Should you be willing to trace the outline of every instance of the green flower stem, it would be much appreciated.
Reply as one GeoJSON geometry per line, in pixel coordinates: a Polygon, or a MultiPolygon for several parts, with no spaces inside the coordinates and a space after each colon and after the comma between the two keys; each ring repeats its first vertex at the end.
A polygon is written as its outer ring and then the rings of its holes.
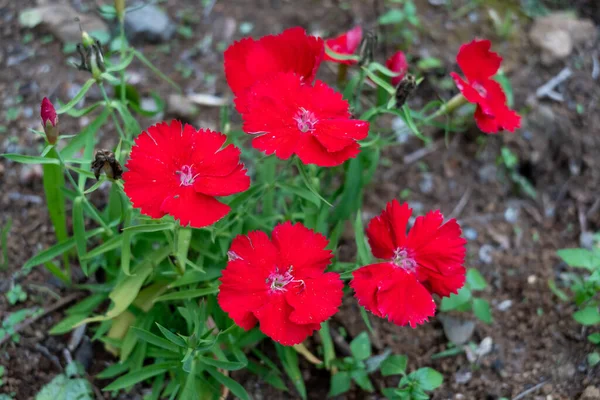
{"type": "Polygon", "coordinates": [[[423,124],[429,122],[441,116],[453,113],[455,110],[468,103],[467,99],[461,94],[463,93],[458,93],[451,99],[446,103],[441,106],[437,111],[423,120],[423,124]]]}
{"type": "Polygon", "coordinates": [[[131,141],[122,129],[115,114],[114,110],[111,105],[111,102],[107,94],[102,82],[101,81],[98,85],[100,89],[106,104],[106,107],[108,107],[110,111],[113,122],[117,129],[121,138],[127,143],[131,141]]]}
{"type": "MultiPolygon", "coordinates": [[[[123,9],[123,15],[119,17],[120,33],[120,60],[121,64],[124,60],[126,51],[126,42],[124,24],[124,15],[126,11],[123,9]]],[[[120,94],[121,102],[125,104],[126,100],[126,90],[125,71],[125,67],[120,72],[120,81],[121,79],[120,88],[120,94]]]]}

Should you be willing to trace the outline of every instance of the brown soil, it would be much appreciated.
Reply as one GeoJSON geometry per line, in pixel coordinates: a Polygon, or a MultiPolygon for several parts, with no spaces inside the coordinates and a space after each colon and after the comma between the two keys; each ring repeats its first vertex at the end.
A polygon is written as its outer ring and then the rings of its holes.
{"type": "MultiPolygon", "coordinates": [[[[516,108],[524,113],[524,126],[516,133],[485,137],[475,130],[451,136],[438,150],[406,166],[402,158],[423,146],[416,138],[389,150],[364,201],[366,214],[372,215],[405,189],[410,189],[409,202],[459,218],[463,227],[475,230],[478,237],[468,243],[468,266],[480,270],[490,284],[482,296],[492,304],[494,320],[492,326],[477,322],[473,342],[492,337],[494,349],[475,364],[470,364],[464,355],[434,360],[430,356],[447,348],[447,342],[438,319],[416,329],[400,328],[373,317],[376,350],[409,355],[409,370],[428,365],[444,373],[444,385],[432,395],[436,399],[487,399],[510,398],[542,382],[547,383],[527,398],[575,399],[589,385],[600,385],[600,370],[587,367],[586,356],[594,348],[585,339],[589,333],[571,319],[574,307],[557,299],[548,288],[547,281],[566,269],[554,253],[559,248],[579,246],[580,233],[600,231],[597,197],[600,192],[600,123],[598,82],[592,80],[590,49],[577,49],[566,62],[547,68],[539,62],[539,53],[526,40],[530,20],[523,18],[515,23],[516,31],[508,41],[495,36],[484,9],[476,11],[478,20],[448,17],[466,1],[455,7],[433,6],[424,0],[416,1],[423,27],[417,35],[419,44],[402,45],[412,57],[437,56],[448,69],[457,70],[453,59],[460,44],[476,36],[492,38],[495,49],[505,57],[504,69],[513,83],[516,108]],[[502,146],[507,146],[519,156],[520,172],[530,180],[538,193],[535,201],[525,195],[504,175],[497,161],[502,146]],[[535,89],[557,74],[567,63],[576,74],[560,87],[566,101],[535,100],[535,89]],[[473,372],[467,383],[456,383],[456,373],[473,372]],[[490,250],[491,263],[481,262],[481,246],[490,250]],[[510,299],[513,307],[501,312],[495,306],[510,299]],[[516,213],[516,220],[506,221],[506,209],[516,213]],[[424,192],[423,181],[431,178],[433,186],[424,192]],[[585,112],[578,112],[578,104],[583,105],[585,112]]],[[[172,40],[166,55],[160,46],[140,46],[159,66],[189,92],[229,93],[222,72],[222,55],[216,48],[219,40],[230,41],[225,28],[227,21],[252,22],[256,36],[297,25],[328,36],[360,23],[371,28],[384,7],[382,1],[329,1],[237,0],[217,1],[208,19],[203,20],[196,1],[187,0],[164,6],[174,20],[180,21],[184,14],[199,16],[191,22],[193,38],[172,40]],[[214,38],[209,50],[198,54],[190,50],[210,32],[214,38]],[[183,78],[178,61],[192,69],[191,77],[183,78]],[[213,84],[210,75],[218,77],[213,84]]],[[[28,30],[18,27],[19,11],[37,2],[0,0],[1,36],[0,63],[0,97],[2,118],[19,95],[20,117],[1,123],[7,130],[0,133],[0,152],[38,153],[42,142],[28,129],[39,128],[38,106],[42,97],[58,93],[63,100],[77,83],[81,85],[88,76],[68,66],[58,40],[42,45],[43,30],[28,30]],[[30,49],[33,55],[10,67],[8,59],[25,54],[30,49]],[[23,44],[31,31],[34,39],[23,44]]],[[[8,270],[0,272],[0,293],[4,293],[14,279],[29,293],[28,301],[12,307],[0,295],[0,320],[22,307],[46,306],[69,293],[42,268],[22,277],[19,272],[24,261],[55,241],[44,205],[40,170],[0,160],[0,225],[12,219],[8,270]]],[[[0,348],[0,363],[8,369],[0,393],[13,393],[17,399],[29,399],[65,365],[62,353],[70,336],[50,337],[45,332],[62,317],[60,311],[48,314],[21,332],[20,343],[9,342],[0,348]]],[[[331,327],[344,327],[350,338],[366,329],[354,301],[349,295],[331,327]]],[[[328,375],[302,361],[310,398],[324,398],[328,391],[328,375]]],[[[238,375],[254,398],[277,399],[290,398],[250,375],[238,375]]],[[[157,90],[166,97],[170,88],[136,64],[133,70],[139,74],[141,91],[157,90]]],[[[447,99],[453,94],[427,83],[439,78],[432,74],[411,101],[415,106],[437,95],[447,99]]],[[[100,344],[93,345],[91,375],[107,366],[110,359],[100,344]]],[[[600,17],[595,0],[583,0],[570,4],[598,24],[600,17]]],[[[217,126],[216,112],[206,109],[193,124],[217,126]]],[[[61,121],[64,132],[80,129],[78,122],[65,117],[61,121]]],[[[389,34],[382,45],[389,52],[401,44],[389,34]]],[[[377,388],[396,384],[394,379],[374,376],[377,388]]],[[[350,399],[367,398],[364,392],[356,390],[343,397],[350,399]]],[[[354,252],[351,241],[346,242],[342,255],[354,252]]],[[[436,140],[445,140],[441,132],[429,132],[436,140]]],[[[330,79],[333,73],[324,67],[324,79],[330,79]]],[[[233,40],[243,36],[237,28],[233,40]]],[[[102,132],[109,142],[112,132],[102,132]]],[[[106,383],[92,381],[99,388],[106,383]]],[[[307,344],[316,351],[315,341],[307,344]]]]}

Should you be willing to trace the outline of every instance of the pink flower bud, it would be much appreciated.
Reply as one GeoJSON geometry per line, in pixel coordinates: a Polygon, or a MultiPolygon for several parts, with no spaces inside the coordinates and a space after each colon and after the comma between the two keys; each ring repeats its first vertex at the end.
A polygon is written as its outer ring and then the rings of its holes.
{"type": "Polygon", "coordinates": [[[59,134],[58,125],[58,117],[56,111],[54,107],[48,98],[44,97],[41,104],[41,109],[40,114],[45,133],[46,133],[47,139],[50,144],[55,144],[57,140],[59,134]]]}

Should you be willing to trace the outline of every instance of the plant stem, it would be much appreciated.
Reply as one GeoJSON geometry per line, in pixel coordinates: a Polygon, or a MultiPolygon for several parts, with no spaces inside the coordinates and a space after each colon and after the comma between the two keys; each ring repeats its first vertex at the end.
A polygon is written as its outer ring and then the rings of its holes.
{"type": "Polygon", "coordinates": [[[468,102],[462,93],[458,93],[451,99],[446,103],[441,106],[437,111],[424,119],[423,123],[429,122],[443,115],[450,114],[468,102]]]}
{"type": "Polygon", "coordinates": [[[130,141],[121,127],[115,114],[113,107],[111,106],[111,102],[107,94],[103,84],[101,81],[98,85],[100,89],[106,104],[106,107],[108,107],[110,111],[111,116],[113,120],[113,122],[117,129],[121,138],[123,138],[126,143],[129,143],[130,141]]]}
{"type": "MultiPolygon", "coordinates": [[[[124,15],[119,19],[120,31],[120,62],[124,61],[126,49],[126,42],[124,24],[124,15]]],[[[125,105],[126,99],[126,92],[125,71],[124,67],[120,72],[120,77],[121,81],[120,86],[120,94],[121,102],[125,105]]]]}

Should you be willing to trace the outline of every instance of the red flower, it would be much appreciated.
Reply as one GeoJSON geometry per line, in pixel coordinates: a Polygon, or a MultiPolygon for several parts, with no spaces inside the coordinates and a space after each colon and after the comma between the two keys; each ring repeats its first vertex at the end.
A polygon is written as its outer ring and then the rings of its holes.
{"type": "Polygon", "coordinates": [[[49,143],[52,144],[56,143],[59,133],[57,125],[58,125],[58,117],[55,109],[53,105],[48,98],[44,97],[41,104],[40,115],[42,122],[43,127],[47,137],[49,143]]]}
{"type": "Polygon", "coordinates": [[[369,123],[365,121],[350,119],[349,106],[340,93],[336,92],[321,81],[317,81],[314,86],[305,85],[301,76],[293,73],[281,73],[271,79],[257,83],[243,99],[236,99],[237,108],[242,110],[243,128],[246,133],[257,135],[252,142],[254,147],[268,154],[273,154],[282,159],[287,159],[295,153],[304,164],[316,164],[320,166],[336,166],[357,155],[361,149],[357,141],[368,137],[369,123]]]}
{"type": "Polygon", "coordinates": [[[512,132],[520,126],[520,116],[514,111],[508,108],[506,96],[499,83],[491,79],[499,70],[502,59],[498,54],[490,51],[491,44],[490,40],[474,40],[470,43],[462,45],[457,56],[457,61],[467,80],[463,80],[459,75],[453,72],[451,74],[458,88],[469,102],[477,104],[477,108],[474,116],[478,126],[484,133],[495,133],[504,129],[512,132]]]}
{"type": "Polygon", "coordinates": [[[229,261],[223,272],[218,297],[219,306],[243,329],[249,330],[259,322],[261,331],[282,345],[292,345],[300,343],[315,331],[320,328],[320,324],[335,314],[341,304],[343,284],[337,273],[324,272],[332,257],[331,251],[324,249],[328,244],[327,239],[298,223],[294,225],[288,222],[275,226],[271,241],[265,232],[255,231],[246,236],[240,235],[235,238],[228,253],[229,261]]]}
{"type": "Polygon", "coordinates": [[[406,74],[408,70],[408,65],[405,54],[401,51],[398,51],[392,55],[386,62],[386,67],[392,71],[397,73],[400,75],[393,77],[391,81],[393,86],[396,86],[402,79],[406,74]]]}
{"type": "Polygon", "coordinates": [[[281,72],[293,72],[302,77],[305,82],[312,82],[323,59],[324,51],[323,39],[312,36],[308,36],[303,28],[297,27],[286,30],[278,35],[269,35],[256,40],[249,37],[236,42],[227,49],[224,54],[226,79],[231,89],[236,96],[240,96],[255,83],[281,72]]]}
{"type": "Polygon", "coordinates": [[[438,211],[429,212],[426,216],[417,217],[414,226],[406,233],[407,224],[412,211],[405,202],[402,206],[397,200],[393,200],[380,215],[372,219],[367,229],[367,235],[374,256],[385,261],[362,267],[354,272],[350,285],[354,290],[359,303],[374,314],[401,326],[409,324],[413,328],[435,314],[436,307],[432,295],[447,296],[458,291],[464,285],[465,277],[464,259],[466,241],[460,237],[462,231],[454,218],[443,224],[443,215],[438,211]]]}
{"type": "Polygon", "coordinates": [[[192,126],[173,120],[170,125],[164,122],[154,125],[137,137],[126,166],[128,170],[123,176],[125,192],[131,200],[134,207],[140,208],[142,213],[153,218],[160,218],[168,214],[179,220],[181,226],[203,227],[214,223],[226,215],[230,207],[216,200],[214,196],[227,196],[244,191],[249,188],[250,182],[243,165],[239,161],[240,151],[233,144],[222,148],[226,140],[224,135],[208,130],[195,130],[192,126]]]}
{"type": "MultiPolygon", "coordinates": [[[[359,46],[362,39],[362,30],[361,26],[356,26],[355,28],[337,37],[325,41],[326,46],[331,50],[336,53],[344,55],[352,55],[359,46]]],[[[353,60],[337,60],[325,54],[325,60],[337,62],[342,64],[351,65],[357,62],[353,60]]]]}

